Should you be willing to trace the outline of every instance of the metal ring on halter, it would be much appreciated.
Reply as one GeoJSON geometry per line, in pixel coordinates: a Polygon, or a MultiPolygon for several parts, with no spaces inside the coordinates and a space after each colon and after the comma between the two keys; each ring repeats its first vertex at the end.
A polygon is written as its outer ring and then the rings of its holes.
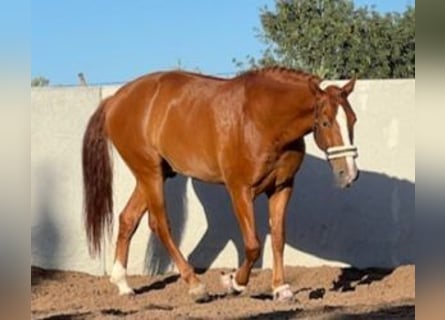
{"type": "Polygon", "coordinates": [[[350,145],[348,146],[336,146],[327,148],[326,153],[328,161],[329,160],[335,159],[343,157],[347,157],[350,156],[354,158],[358,157],[357,147],[353,146],[354,145],[350,145]]]}

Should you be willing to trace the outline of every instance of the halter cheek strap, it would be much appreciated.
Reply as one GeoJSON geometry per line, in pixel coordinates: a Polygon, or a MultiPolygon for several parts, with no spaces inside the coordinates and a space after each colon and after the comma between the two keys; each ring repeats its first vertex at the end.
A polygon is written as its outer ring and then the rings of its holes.
{"type": "Polygon", "coordinates": [[[330,160],[339,158],[343,157],[347,157],[349,156],[354,158],[358,157],[357,147],[356,147],[352,145],[347,145],[349,146],[336,146],[327,148],[326,151],[327,159],[330,160]]]}

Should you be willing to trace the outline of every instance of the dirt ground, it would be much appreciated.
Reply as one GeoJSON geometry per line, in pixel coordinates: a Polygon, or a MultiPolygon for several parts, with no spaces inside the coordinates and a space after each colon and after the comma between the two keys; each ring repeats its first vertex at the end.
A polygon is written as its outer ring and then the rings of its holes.
{"type": "Polygon", "coordinates": [[[107,277],[95,277],[83,273],[48,270],[32,267],[31,308],[32,319],[123,319],[237,319],[242,318],[265,319],[415,319],[415,266],[400,266],[395,270],[372,269],[361,270],[349,268],[319,267],[314,268],[294,267],[286,267],[285,273],[287,280],[295,294],[296,300],[290,303],[272,301],[270,288],[271,270],[254,270],[247,291],[241,296],[227,296],[220,283],[220,274],[231,270],[215,269],[204,272],[200,276],[207,286],[211,296],[210,302],[196,304],[188,297],[186,284],[174,273],[152,277],[144,276],[129,276],[129,283],[136,291],[136,296],[118,296],[117,290],[109,281],[107,277]]]}

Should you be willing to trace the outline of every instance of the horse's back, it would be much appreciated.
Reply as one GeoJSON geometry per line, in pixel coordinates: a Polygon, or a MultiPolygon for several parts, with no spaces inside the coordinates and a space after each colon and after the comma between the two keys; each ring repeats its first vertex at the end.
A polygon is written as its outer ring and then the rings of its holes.
{"type": "MultiPolygon", "coordinates": [[[[108,135],[124,159],[137,157],[144,161],[149,161],[157,154],[168,162],[174,170],[203,180],[218,182],[222,181],[218,152],[221,134],[228,129],[220,126],[225,116],[233,117],[232,113],[234,106],[232,102],[233,93],[227,80],[218,78],[177,71],[161,72],[144,76],[133,81],[122,87],[107,103],[107,125],[108,135]]],[[[127,163],[133,160],[126,159],[127,163]]]]}

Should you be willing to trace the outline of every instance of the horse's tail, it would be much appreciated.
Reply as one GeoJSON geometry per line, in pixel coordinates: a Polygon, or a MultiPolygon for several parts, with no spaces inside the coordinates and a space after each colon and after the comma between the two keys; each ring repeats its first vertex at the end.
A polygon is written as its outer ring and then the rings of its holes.
{"type": "Polygon", "coordinates": [[[101,252],[103,234],[106,227],[111,235],[113,223],[112,174],[112,167],[109,142],[105,132],[105,107],[107,99],[104,99],[89,120],[83,139],[82,156],[82,161],[84,192],[84,216],[86,233],[90,255],[95,256],[101,252]]]}

